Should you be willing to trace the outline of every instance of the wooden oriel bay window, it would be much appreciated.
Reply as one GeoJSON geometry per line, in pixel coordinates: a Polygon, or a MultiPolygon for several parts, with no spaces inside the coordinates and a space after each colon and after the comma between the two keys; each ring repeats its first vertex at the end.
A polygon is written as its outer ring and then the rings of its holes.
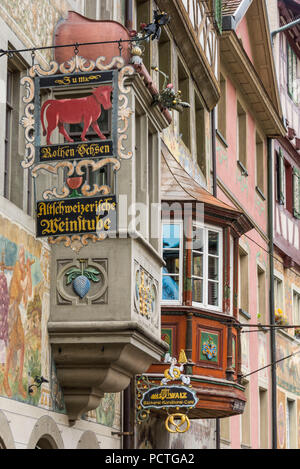
{"type": "Polygon", "coordinates": [[[166,265],[162,269],[162,305],[182,305],[237,317],[238,309],[242,305],[238,303],[239,289],[243,285],[239,281],[238,269],[244,270],[241,266],[237,232],[228,227],[214,224],[196,222],[191,215],[187,222],[187,217],[168,220],[166,217],[162,223],[162,255],[166,265]]]}

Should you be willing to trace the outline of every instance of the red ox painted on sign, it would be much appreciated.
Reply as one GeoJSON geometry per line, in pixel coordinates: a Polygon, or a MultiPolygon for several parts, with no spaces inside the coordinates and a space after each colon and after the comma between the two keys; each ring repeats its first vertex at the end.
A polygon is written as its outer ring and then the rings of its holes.
{"type": "Polygon", "coordinates": [[[94,130],[101,139],[107,138],[102,133],[98,125],[97,121],[101,114],[101,104],[106,111],[112,107],[111,98],[112,86],[99,86],[93,90],[92,94],[84,98],[79,98],[56,100],[47,100],[43,105],[41,109],[41,119],[43,130],[43,136],[47,135],[47,145],[51,145],[50,137],[55,128],[58,126],[60,133],[70,142],[74,141],[70,137],[64,127],[64,123],[71,124],[84,122],[84,127],[81,136],[81,141],[87,141],[85,135],[91,125],[94,130]],[[44,116],[45,108],[48,125],[46,132],[44,121],[44,116]]]}

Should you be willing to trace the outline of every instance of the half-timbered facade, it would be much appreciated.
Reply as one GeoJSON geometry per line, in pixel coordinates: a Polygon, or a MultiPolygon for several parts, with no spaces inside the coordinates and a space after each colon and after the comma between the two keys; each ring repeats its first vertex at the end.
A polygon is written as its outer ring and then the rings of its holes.
{"type": "MultiPolygon", "coordinates": [[[[299,219],[300,177],[299,135],[300,131],[299,90],[299,77],[300,49],[299,45],[300,27],[299,23],[300,5],[297,1],[275,1],[269,4],[272,29],[272,38],[285,130],[284,135],[274,143],[273,156],[273,178],[274,182],[273,205],[274,240],[274,309],[275,321],[276,325],[295,326],[299,325],[300,274],[300,252],[299,235],[300,223],[299,219]]],[[[277,445],[278,449],[289,448],[299,448],[299,363],[297,355],[283,361],[277,368],[277,445]]],[[[299,347],[299,336],[297,327],[278,329],[276,335],[276,349],[277,359],[293,354],[299,347]]]]}

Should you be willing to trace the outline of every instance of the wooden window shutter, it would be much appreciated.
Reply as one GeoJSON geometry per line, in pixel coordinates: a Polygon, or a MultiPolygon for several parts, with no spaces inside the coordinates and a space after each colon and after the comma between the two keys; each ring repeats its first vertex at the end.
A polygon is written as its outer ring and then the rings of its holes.
{"type": "Polygon", "coordinates": [[[297,168],[293,168],[293,213],[296,218],[300,219],[300,172],[297,168]]]}
{"type": "Polygon", "coordinates": [[[277,179],[278,195],[277,193],[279,203],[283,205],[284,205],[285,201],[285,166],[284,159],[281,148],[280,147],[278,155],[277,156],[277,179]]]}
{"type": "Polygon", "coordinates": [[[290,97],[293,101],[297,103],[298,102],[297,71],[297,57],[293,50],[289,44],[287,44],[287,83],[288,93],[290,97]]]}

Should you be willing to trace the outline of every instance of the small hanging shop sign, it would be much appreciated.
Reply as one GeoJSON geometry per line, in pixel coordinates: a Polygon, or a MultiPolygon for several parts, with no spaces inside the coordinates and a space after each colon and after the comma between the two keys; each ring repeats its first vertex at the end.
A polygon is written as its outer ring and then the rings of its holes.
{"type": "Polygon", "coordinates": [[[159,409],[169,407],[167,408],[178,407],[186,407],[190,408],[195,406],[198,400],[195,393],[187,387],[181,386],[160,386],[158,387],[152,388],[145,392],[140,402],[141,406],[145,409],[151,408],[155,408],[159,409]]]}
{"type": "Polygon", "coordinates": [[[181,350],[178,363],[176,357],[171,357],[169,353],[166,354],[164,363],[170,363],[170,367],[165,370],[164,377],[159,386],[149,382],[147,375],[143,375],[137,379],[137,410],[136,419],[139,424],[149,419],[151,410],[160,409],[166,411],[167,415],[165,422],[165,427],[169,433],[185,433],[190,427],[190,421],[188,417],[189,410],[197,406],[198,399],[195,392],[191,389],[190,382],[190,378],[182,373],[184,366],[187,362],[186,356],[184,350],[181,350]],[[169,385],[166,383],[180,381],[182,384],[169,385]],[[176,413],[170,412],[170,409],[177,409],[176,413]],[[182,408],[184,412],[179,412],[182,408]]]}

